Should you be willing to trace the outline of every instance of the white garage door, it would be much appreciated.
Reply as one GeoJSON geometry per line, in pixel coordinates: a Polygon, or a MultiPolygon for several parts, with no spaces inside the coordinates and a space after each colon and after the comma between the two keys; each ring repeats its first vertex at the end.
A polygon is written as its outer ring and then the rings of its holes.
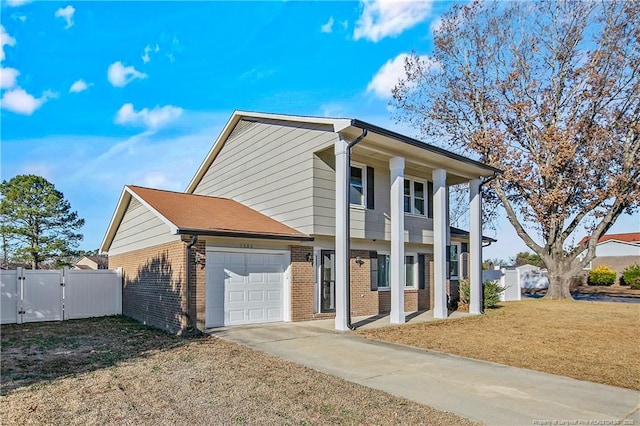
{"type": "Polygon", "coordinates": [[[210,327],[282,321],[283,317],[283,290],[285,263],[285,258],[284,254],[226,252],[208,251],[206,262],[207,273],[206,294],[206,327],[210,327]]]}

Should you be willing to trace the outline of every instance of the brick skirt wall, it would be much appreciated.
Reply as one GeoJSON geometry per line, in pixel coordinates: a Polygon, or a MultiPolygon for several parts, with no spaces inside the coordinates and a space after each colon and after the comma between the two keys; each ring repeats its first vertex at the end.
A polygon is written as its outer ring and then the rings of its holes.
{"type": "Polygon", "coordinates": [[[150,326],[156,327],[172,333],[179,333],[187,327],[186,297],[186,267],[185,251],[186,243],[179,241],[161,245],[109,257],[109,269],[122,267],[124,277],[122,300],[123,315],[128,316],[150,326]]]}
{"type": "MultiPolygon", "coordinates": [[[[350,299],[352,316],[371,316],[390,312],[390,291],[371,291],[371,273],[370,252],[362,250],[352,250],[350,255],[351,295],[350,299]],[[358,255],[363,262],[360,266],[354,261],[358,255]]],[[[314,313],[314,264],[306,260],[308,255],[313,255],[313,247],[291,246],[291,295],[292,321],[301,321],[335,317],[334,313],[314,313]]],[[[433,258],[432,254],[426,254],[425,281],[425,289],[409,289],[404,292],[404,307],[406,312],[431,309],[433,305],[432,287],[433,279],[433,258]]]]}

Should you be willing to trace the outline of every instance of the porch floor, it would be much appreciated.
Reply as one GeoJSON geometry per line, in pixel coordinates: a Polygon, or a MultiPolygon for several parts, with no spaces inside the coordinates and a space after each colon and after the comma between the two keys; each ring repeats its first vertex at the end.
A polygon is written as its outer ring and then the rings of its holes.
{"type": "MultiPolygon", "coordinates": [[[[380,328],[398,325],[390,323],[390,314],[380,314],[372,316],[360,316],[352,318],[352,324],[359,330],[364,330],[380,328]]],[[[406,324],[414,324],[442,320],[433,316],[433,310],[426,311],[405,312],[406,324]]],[[[315,327],[327,330],[335,330],[335,319],[324,319],[322,320],[313,320],[300,323],[306,326],[315,327]]],[[[450,313],[448,319],[460,318],[475,315],[465,312],[461,312],[455,311],[450,313]]]]}

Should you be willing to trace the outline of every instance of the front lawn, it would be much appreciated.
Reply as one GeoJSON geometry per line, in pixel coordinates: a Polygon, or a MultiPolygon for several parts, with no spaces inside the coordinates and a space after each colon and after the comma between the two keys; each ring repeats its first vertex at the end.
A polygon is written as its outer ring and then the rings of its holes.
{"type": "Polygon", "coordinates": [[[159,425],[192,424],[408,424],[471,425],[468,420],[296,365],[287,361],[212,337],[183,339],[148,328],[124,318],[107,318],[47,323],[1,326],[1,369],[0,424],[140,424],[159,425]]]}
{"type": "Polygon", "coordinates": [[[497,309],[488,310],[486,315],[357,332],[365,337],[445,352],[462,356],[551,373],[604,384],[640,390],[640,304],[535,300],[504,303],[497,309]]]}

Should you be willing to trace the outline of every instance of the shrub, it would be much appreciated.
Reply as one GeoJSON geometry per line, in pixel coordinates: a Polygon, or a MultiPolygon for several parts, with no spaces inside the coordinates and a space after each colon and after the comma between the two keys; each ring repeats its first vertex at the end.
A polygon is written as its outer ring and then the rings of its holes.
{"type": "MultiPolygon", "coordinates": [[[[488,280],[484,282],[484,308],[495,308],[500,301],[500,295],[505,289],[505,287],[500,286],[497,280],[490,281],[488,280]]],[[[470,297],[470,283],[468,279],[461,279],[459,282],[459,289],[460,297],[459,306],[468,308],[470,297]]]]}
{"type": "Polygon", "coordinates": [[[605,265],[600,265],[602,266],[597,267],[589,272],[588,284],[598,286],[609,286],[615,283],[616,276],[616,272],[605,265]]]}
{"type": "Polygon", "coordinates": [[[634,264],[624,269],[622,273],[621,284],[624,285],[629,285],[633,289],[640,289],[640,264],[634,264]]]}

